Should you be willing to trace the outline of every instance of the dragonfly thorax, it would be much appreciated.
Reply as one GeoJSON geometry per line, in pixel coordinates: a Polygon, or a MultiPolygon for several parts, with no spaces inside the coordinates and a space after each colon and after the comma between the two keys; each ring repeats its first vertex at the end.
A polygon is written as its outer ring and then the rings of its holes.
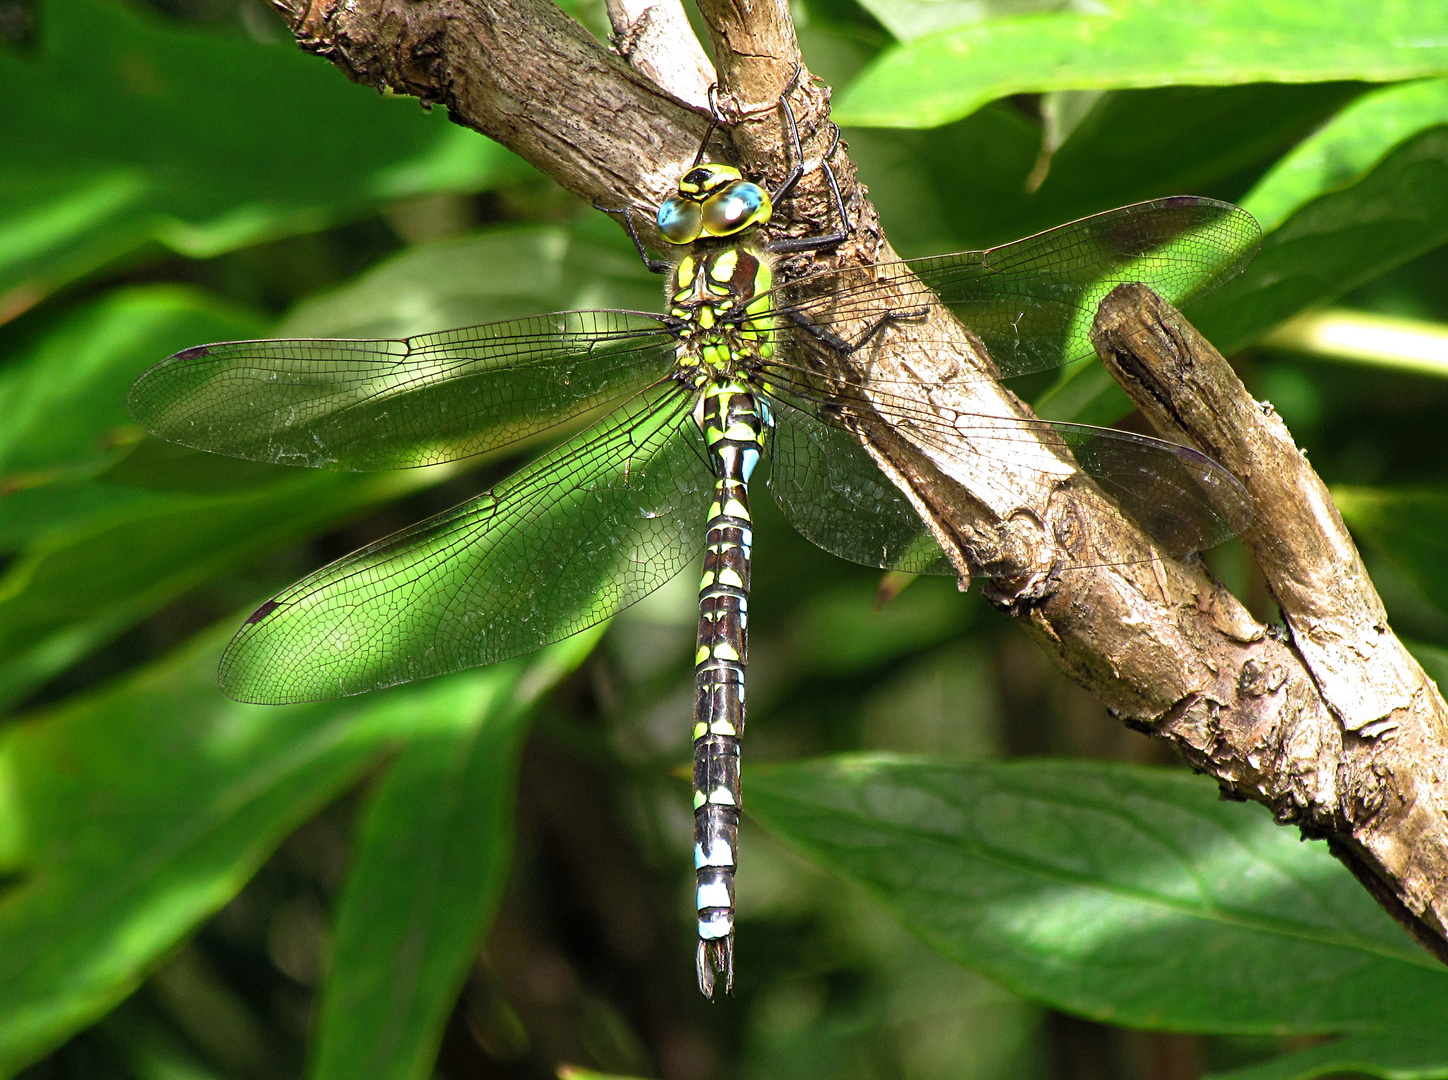
{"type": "Polygon", "coordinates": [[[714,250],[687,254],[676,265],[671,279],[669,313],[676,323],[678,365],[689,381],[699,385],[715,376],[732,374],[752,362],[769,358],[772,349],[769,293],[774,280],[768,256],[743,245],[714,250]]]}

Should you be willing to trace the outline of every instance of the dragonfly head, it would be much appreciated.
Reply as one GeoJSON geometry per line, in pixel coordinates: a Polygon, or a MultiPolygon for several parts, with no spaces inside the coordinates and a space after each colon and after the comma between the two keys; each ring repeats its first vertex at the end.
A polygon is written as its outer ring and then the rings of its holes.
{"type": "Polygon", "coordinates": [[[715,238],[731,236],[769,220],[773,209],[770,197],[763,187],[745,179],[737,169],[728,165],[705,163],[690,168],[680,180],[677,194],[664,201],[659,210],[657,222],[660,234],[671,244],[685,245],[704,237],[715,238]]]}

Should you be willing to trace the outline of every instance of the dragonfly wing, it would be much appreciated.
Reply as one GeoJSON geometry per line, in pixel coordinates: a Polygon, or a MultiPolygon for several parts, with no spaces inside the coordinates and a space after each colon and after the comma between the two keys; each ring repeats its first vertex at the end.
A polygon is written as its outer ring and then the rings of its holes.
{"type": "Polygon", "coordinates": [[[1253,259],[1260,244],[1260,228],[1253,216],[1232,204],[1196,197],[1175,197],[1115,209],[980,253],[980,259],[955,266],[947,260],[925,260],[916,272],[966,326],[980,337],[1003,378],[1048,369],[1094,355],[1089,335],[1098,304],[1120,283],[1144,283],[1172,304],[1181,303],[1235,276],[1253,259]]]}
{"type": "Polygon", "coordinates": [[[665,375],[673,361],[673,341],[656,319],[621,311],[576,311],[505,321],[398,340],[262,340],[200,346],[176,354],[147,371],[133,387],[127,400],[132,416],[156,436],[195,448],[263,462],[356,470],[408,467],[458,459],[519,440],[638,390],[665,375]]]}
{"type": "Polygon", "coordinates": [[[1252,500],[1241,483],[1217,462],[1193,449],[1152,437],[1096,426],[1030,419],[963,414],[944,417],[915,401],[878,394],[873,396],[910,431],[916,441],[948,453],[971,452],[984,456],[994,468],[1023,475],[1038,474],[1062,481],[1070,475],[1072,463],[1089,477],[1170,556],[1182,556],[1214,547],[1247,529],[1253,517],[1252,500]]]}
{"type": "Polygon", "coordinates": [[[806,408],[798,408],[772,397],[775,424],[770,436],[771,468],[768,485],[780,509],[796,531],[829,553],[858,564],[919,573],[950,574],[954,572],[932,535],[899,489],[884,475],[851,433],[819,419],[806,408]]]}
{"type": "MultiPolygon", "coordinates": [[[[1148,436],[1088,425],[972,414],[944,415],[915,399],[872,390],[870,401],[837,391],[824,403],[776,385],[770,400],[778,404],[770,487],[791,524],[816,545],[854,562],[917,571],[927,552],[943,558],[911,507],[865,453],[854,436],[829,418],[880,407],[919,444],[950,454],[965,452],[983,456],[993,468],[1052,483],[1065,482],[1079,467],[1170,555],[1181,556],[1213,547],[1246,530],[1253,517],[1252,501],[1240,482],[1215,461],[1193,449],[1148,436]],[[924,539],[912,541],[912,526],[924,539]]],[[[951,572],[943,562],[922,572],[951,572]]]]}
{"type": "MultiPolygon", "coordinates": [[[[929,307],[944,305],[984,343],[1001,379],[1054,368],[1095,354],[1088,335],[1098,304],[1117,284],[1143,282],[1174,305],[1201,295],[1239,273],[1255,255],[1260,243],[1260,227],[1249,213],[1231,204],[1199,197],[1174,197],[1131,205],[1081,219],[997,248],[880,265],[867,272],[848,270],[807,277],[778,289],[778,306],[817,328],[836,329],[848,340],[858,339],[861,328],[893,314],[905,321],[929,307]]],[[[811,350],[819,346],[799,338],[804,331],[784,320],[779,334],[811,350]]],[[[911,339],[929,345],[914,328],[911,339]]]]}
{"type": "Polygon", "coordinates": [[[504,660],[578,632],[618,612],[670,578],[693,557],[701,545],[704,510],[713,481],[697,428],[689,419],[693,397],[671,382],[647,390],[600,422],[503,481],[494,490],[326,566],[261,606],[238,632],[223,657],[220,675],[223,689],[238,700],[272,703],[327,699],[504,660]]]}
{"type": "Polygon", "coordinates": [[[1119,507],[1169,554],[1180,556],[1214,547],[1243,532],[1253,518],[1252,500],[1241,483],[1222,466],[1194,449],[1146,436],[1087,425],[1051,423],[1050,434],[1064,442],[1079,465],[1119,507]]]}

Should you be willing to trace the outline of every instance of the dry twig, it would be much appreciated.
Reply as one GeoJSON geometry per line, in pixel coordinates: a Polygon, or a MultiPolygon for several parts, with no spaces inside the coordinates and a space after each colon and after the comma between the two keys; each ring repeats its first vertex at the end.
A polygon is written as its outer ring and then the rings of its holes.
{"type": "Polygon", "coordinates": [[[1212,455],[1248,486],[1257,516],[1245,538],[1292,633],[1284,642],[1257,628],[1256,640],[1236,642],[1229,636],[1199,638],[1171,676],[1177,699],[1154,724],[1155,731],[1173,740],[1189,760],[1237,794],[1266,804],[1280,820],[1300,824],[1309,835],[1328,837],[1336,853],[1383,904],[1441,959],[1448,960],[1448,755],[1445,699],[1389,628],[1384,608],[1326,489],[1270,406],[1254,401],[1230,367],[1179,313],[1142,286],[1120,286],[1099,310],[1093,335],[1099,354],[1158,431],[1212,455]]]}

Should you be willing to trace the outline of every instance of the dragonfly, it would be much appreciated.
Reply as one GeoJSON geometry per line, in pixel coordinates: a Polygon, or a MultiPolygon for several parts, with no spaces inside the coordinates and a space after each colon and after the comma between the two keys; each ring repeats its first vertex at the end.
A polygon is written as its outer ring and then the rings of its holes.
{"type": "Polygon", "coordinates": [[[258,340],[203,345],[179,352],[144,373],[127,397],[132,416],[156,436],[191,447],[257,461],[352,471],[412,467],[458,460],[599,417],[483,494],[326,565],[262,604],[237,631],[219,665],[221,689],[240,701],[283,704],[356,694],[522,655],[610,618],[703,556],[695,660],[694,781],[698,985],[705,996],[732,991],[752,525],[748,487],[758,462],[769,461],[768,485],[786,518],[813,543],[850,561],[897,571],[954,573],[928,528],[851,432],[866,415],[904,418],[916,439],[944,447],[965,443],[1011,470],[1041,469],[1040,442],[1064,473],[1084,473],[1171,556],[1205,550],[1233,536],[1251,514],[1245,490],[1219,465],[1192,449],[1115,429],[936,409],[919,387],[842,377],[838,360],[857,359],[907,328],[915,345],[929,348],[926,315],[948,313],[968,327],[996,370],[989,374],[962,367],[949,381],[1006,378],[1055,369],[1092,354],[1088,322],[1096,301],[1119,282],[1142,282],[1176,304],[1236,274],[1255,253],[1260,234],[1254,218],[1233,205],[1195,196],[1158,199],[1102,213],[991,249],[776,279],[779,257],[840,243],[851,228],[829,159],[840,139],[819,159],[842,227],[825,236],[766,243],[760,231],[805,172],[788,86],[778,101],[792,168],[773,191],[729,165],[704,160],[709,134],[655,219],[674,257],[651,258],[624,210],[623,220],[647,264],[668,273],[665,311],[574,310],[390,340],[258,340]]]}

